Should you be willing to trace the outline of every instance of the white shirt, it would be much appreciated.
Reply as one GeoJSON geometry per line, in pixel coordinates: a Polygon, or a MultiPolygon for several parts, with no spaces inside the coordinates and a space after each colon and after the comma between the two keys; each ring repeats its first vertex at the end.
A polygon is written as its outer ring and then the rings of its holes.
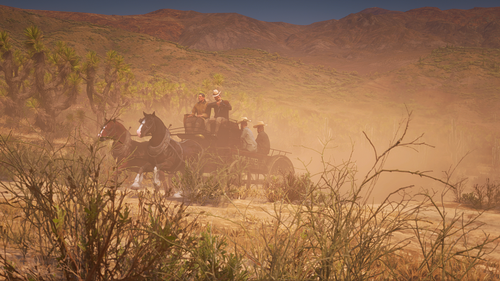
{"type": "Polygon", "coordinates": [[[241,137],[243,148],[251,152],[255,152],[257,149],[257,144],[253,135],[252,131],[247,127],[245,127],[242,132],[241,137]]]}

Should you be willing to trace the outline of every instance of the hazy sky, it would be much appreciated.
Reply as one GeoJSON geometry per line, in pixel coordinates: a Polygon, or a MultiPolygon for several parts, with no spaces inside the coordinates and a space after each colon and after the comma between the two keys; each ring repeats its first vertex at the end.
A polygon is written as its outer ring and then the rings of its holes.
{"type": "Polygon", "coordinates": [[[187,11],[191,10],[204,13],[238,13],[259,20],[271,22],[284,22],[303,25],[315,22],[333,19],[340,19],[352,13],[356,13],[366,8],[377,7],[390,10],[405,11],[426,6],[439,8],[443,10],[452,9],[470,9],[476,7],[500,7],[500,0],[432,0],[411,1],[399,0],[345,0],[341,1],[335,0],[257,0],[249,1],[227,0],[105,0],[82,0],[78,1],[66,0],[0,0],[0,4],[8,6],[26,9],[81,12],[113,15],[126,15],[145,14],[160,9],[168,8],[187,11]]]}

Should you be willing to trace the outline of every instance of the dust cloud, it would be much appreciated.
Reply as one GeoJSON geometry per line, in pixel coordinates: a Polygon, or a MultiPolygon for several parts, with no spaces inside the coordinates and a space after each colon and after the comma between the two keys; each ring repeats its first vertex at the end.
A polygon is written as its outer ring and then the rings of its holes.
{"type": "MultiPolygon", "coordinates": [[[[289,136],[281,134],[270,125],[267,130],[274,148],[286,147],[292,154],[288,155],[294,164],[297,174],[309,172],[317,182],[325,164],[342,167],[348,162],[352,163],[352,167],[355,171],[355,182],[359,185],[366,178],[373,174],[373,168],[393,171],[383,173],[377,180],[375,187],[365,194],[367,202],[379,202],[384,199],[391,193],[403,187],[411,187],[406,190],[412,194],[425,192],[437,196],[445,195],[444,199],[448,201],[454,200],[454,195],[444,182],[454,183],[465,180],[470,190],[473,184],[484,182],[488,178],[495,180],[495,170],[492,164],[492,152],[487,142],[473,142],[465,125],[459,121],[445,117],[440,118],[419,116],[418,110],[411,113],[410,120],[407,128],[405,123],[409,116],[406,109],[401,110],[387,109],[363,118],[346,120],[354,127],[343,125],[344,129],[340,129],[333,124],[315,131],[304,132],[303,128],[288,129],[287,131],[299,132],[300,136],[289,136]],[[405,136],[397,146],[390,150],[385,160],[376,163],[376,157],[380,156],[396,143],[404,132],[405,136]]],[[[288,125],[281,124],[277,127],[283,127],[288,125]]],[[[361,109],[353,109],[371,111],[365,108],[361,109]]]]}
{"type": "MultiPolygon", "coordinates": [[[[479,136],[484,133],[484,128],[478,128],[478,122],[464,116],[436,115],[430,116],[417,109],[401,104],[396,107],[384,107],[380,105],[364,106],[353,104],[342,104],[332,108],[331,112],[320,117],[304,115],[299,121],[282,118],[277,118],[275,113],[264,113],[257,116],[247,116],[255,122],[263,120],[268,125],[264,128],[270,139],[272,148],[288,152],[287,156],[294,165],[296,174],[310,173],[316,182],[325,165],[341,166],[350,161],[355,172],[355,181],[358,185],[368,176],[375,163],[375,157],[381,155],[405,133],[406,134],[399,145],[390,151],[382,166],[376,167],[394,171],[385,173],[379,177],[373,190],[365,194],[367,201],[379,202],[401,187],[411,187],[408,191],[412,193],[427,192],[439,195],[446,189],[446,185],[435,180],[417,175],[419,173],[446,182],[454,183],[466,178],[469,189],[475,183],[482,183],[488,178],[496,181],[494,157],[491,143],[488,138],[479,136]],[[411,120],[406,127],[408,116],[411,120]]],[[[182,116],[190,110],[183,109],[175,112],[165,112],[157,109],[157,114],[168,127],[171,123],[171,128],[183,127],[182,116]]],[[[139,125],[138,121],[142,116],[142,111],[131,111],[121,116],[125,126],[133,133],[139,125]]],[[[234,109],[230,114],[231,119],[239,119],[240,111],[234,109]]],[[[453,200],[453,193],[447,192],[447,200],[453,200]]],[[[256,137],[257,133],[250,122],[250,127],[256,137]]]]}

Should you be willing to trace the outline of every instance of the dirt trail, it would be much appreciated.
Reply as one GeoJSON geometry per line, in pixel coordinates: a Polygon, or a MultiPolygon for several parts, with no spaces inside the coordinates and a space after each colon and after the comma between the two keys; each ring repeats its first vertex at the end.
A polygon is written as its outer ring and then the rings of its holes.
{"type": "MultiPolygon", "coordinates": [[[[199,222],[210,223],[216,227],[227,230],[237,230],[243,225],[253,225],[273,221],[276,207],[273,203],[266,203],[263,199],[257,200],[236,200],[216,206],[208,206],[191,205],[187,211],[194,214],[205,213],[199,217],[199,222]]],[[[480,217],[467,227],[467,229],[478,228],[468,234],[469,242],[469,246],[484,241],[487,235],[491,238],[496,237],[500,237],[500,213],[497,209],[490,211],[483,211],[480,217]]],[[[453,218],[459,218],[454,225],[453,230],[457,230],[461,228],[462,224],[477,216],[480,212],[454,202],[445,202],[444,209],[442,205],[438,206],[440,212],[445,212],[446,224],[450,224],[453,218]]],[[[420,209],[419,216],[421,220],[420,227],[426,227],[430,229],[438,229],[443,226],[441,216],[436,207],[430,204],[426,204],[420,209]]],[[[409,239],[410,243],[408,249],[419,252],[420,248],[414,232],[411,230],[397,232],[394,236],[395,240],[409,239]]],[[[489,259],[500,261],[500,250],[496,250],[487,255],[489,259]]],[[[438,237],[434,234],[427,233],[428,237],[425,237],[430,241],[438,237]]],[[[407,207],[412,208],[420,203],[415,201],[410,203],[407,207]]],[[[182,202],[181,198],[171,198],[170,201],[175,202],[182,202]]],[[[294,207],[289,205],[285,205],[281,207],[286,213],[287,208],[294,207]]],[[[491,244],[486,248],[492,251],[495,244],[491,244]]],[[[463,233],[459,230],[454,237],[463,233]]],[[[461,245],[457,245],[457,249],[461,249],[461,245]]]]}

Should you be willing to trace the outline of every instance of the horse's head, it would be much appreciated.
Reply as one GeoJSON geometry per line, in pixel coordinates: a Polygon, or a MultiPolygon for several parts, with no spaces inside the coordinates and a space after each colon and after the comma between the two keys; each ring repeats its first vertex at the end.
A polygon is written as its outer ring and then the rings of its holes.
{"type": "Polygon", "coordinates": [[[139,137],[143,137],[149,134],[152,134],[155,129],[155,119],[157,118],[154,111],[152,114],[148,114],[144,112],[143,113],[144,117],[139,120],[140,125],[138,129],[137,130],[137,134],[139,137]]]}
{"type": "Polygon", "coordinates": [[[106,120],[104,125],[103,125],[99,134],[98,135],[101,141],[106,141],[104,140],[110,139],[117,140],[126,130],[124,126],[119,122],[115,119],[110,119],[112,120],[106,120]]]}

